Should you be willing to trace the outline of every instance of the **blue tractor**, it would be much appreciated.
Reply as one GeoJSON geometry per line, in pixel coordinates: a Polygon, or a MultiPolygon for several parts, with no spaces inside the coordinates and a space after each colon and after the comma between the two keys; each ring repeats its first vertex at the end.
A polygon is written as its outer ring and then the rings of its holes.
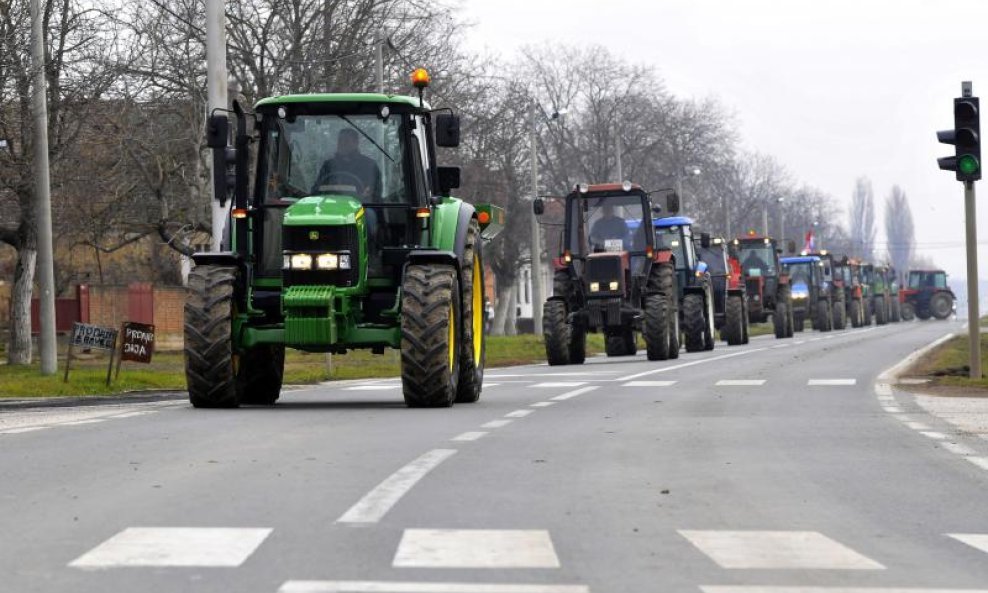
{"type": "MultiPolygon", "coordinates": [[[[670,250],[674,257],[678,289],[680,327],[684,335],[686,350],[690,352],[715,349],[715,317],[713,284],[710,271],[707,264],[699,259],[694,243],[695,239],[692,228],[694,221],[686,216],[671,216],[653,220],[656,250],[670,250]]],[[[706,233],[700,235],[701,244],[709,244],[710,238],[706,233]]]]}

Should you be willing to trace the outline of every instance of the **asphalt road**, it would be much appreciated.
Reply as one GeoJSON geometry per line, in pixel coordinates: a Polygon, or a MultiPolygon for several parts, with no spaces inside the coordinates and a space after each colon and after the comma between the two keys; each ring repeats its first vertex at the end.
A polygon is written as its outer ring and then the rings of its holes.
{"type": "Polygon", "coordinates": [[[608,592],[809,593],[988,590],[988,440],[949,438],[903,394],[875,384],[881,372],[958,325],[917,322],[823,334],[808,331],[789,341],[758,337],[749,344],[652,364],[642,358],[594,359],[582,366],[491,369],[480,403],[439,410],[405,409],[396,380],[372,381],[288,392],[274,409],[194,410],[183,401],[0,411],[0,592],[161,592],[604,593],[608,592]]]}

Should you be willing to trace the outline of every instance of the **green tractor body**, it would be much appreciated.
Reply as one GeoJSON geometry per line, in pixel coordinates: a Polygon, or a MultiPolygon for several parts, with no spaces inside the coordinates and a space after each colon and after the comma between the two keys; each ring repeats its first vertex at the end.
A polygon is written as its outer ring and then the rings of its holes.
{"type": "Polygon", "coordinates": [[[406,402],[413,406],[449,406],[455,401],[477,401],[482,386],[485,340],[483,243],[497,234],[504,222],[503,211],[491,205],[473,205],[448,195],[459,183],[459,169],[436,165],[436,146],[456,146],[459,142],[459,119],[449,113],[436,114],[417,98],[376,94],[314,94],[267,98],[258,103],[252,118],[237,105],[234,147],[228,146],[228,116],[211,116],[207,143],[214,149],[215,195],[232,209],[221,252],[195,254],[186,311],[186,369],[191,402],[198,407],[232,407],[242,403],[271,404],[279,397],[285,347],[312,352],[342,353],[362,347],[382,354],[388,347],[402,350],[402,382],[406,402]]]}

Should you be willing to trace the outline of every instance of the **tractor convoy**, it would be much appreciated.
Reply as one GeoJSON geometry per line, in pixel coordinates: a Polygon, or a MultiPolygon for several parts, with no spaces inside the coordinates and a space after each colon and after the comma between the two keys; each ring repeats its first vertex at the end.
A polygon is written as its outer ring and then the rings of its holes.
{"type": "MultiPolygon", "coordinates": [[[[194,254],[185,307],[185,365],[190,402],[198,408],[274,405],[281,393],[286,349],[342,354],[354,349],[399,350],[402,393],[408,407],[442,407],[478,401],[483,387],[486,345],[485,246],[505,226],[504,210],[490,204],[472,203],[450,196],[460,181],[460,168],[438,165],[439,147],[458,147],[461,121],[450,109],[431,109],[422,95],[431,80],[421,68],[411,75],[417,97],[364,93],[288,95],[262,99],[251,113],[235,101],[232,113],[216,111],[207,119],[206,144],[213,150],[213,195],[228,212],[221,249],[194,254]]],[[[643,345],[649,360],[677,359],[682,345],[688,353],[714,349],[719,337],[729,345],[747,344],[752,323],[771,321],[776,339],[791,338],[809,318],[814,329],[825,331],[905,319],[945,319],[953,313],[955,299],[942,270],[912,270],[901,290],[895,270],[821,252],[783,258],[777,239],[752,233],[731,240],[696,231],[694,219],[679,214],[679,197],[670,190],[650,191],[626,180],[620,183],[579,184],[561,199],[562,235],[554,264],[553,292],[543,305],[542,331],[549,365],[583,364],[587,356],[587,333],[602,334],[607,356],[631,356],[643,345]]],[[[533,200],[536,217],[546,212],[543,198],[533,200]]]]}

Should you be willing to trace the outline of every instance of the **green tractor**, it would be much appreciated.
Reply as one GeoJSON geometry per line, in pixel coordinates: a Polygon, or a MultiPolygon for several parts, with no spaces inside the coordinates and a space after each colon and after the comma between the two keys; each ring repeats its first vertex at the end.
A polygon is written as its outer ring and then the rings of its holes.
{"type": "Polygon", "coordinates": [[[431,110],[421,97],[429,77],[422,69],[413,78],[419,91],[418,98],[377,94],[309,94],[263,98],[250,115],[235,103],[234,145],[229,147],[230,121],[227,114],[213,114],[208,120],[207,143],[213,150],[215,195],[231,211],[221,252],[195,253],[185,310],[185,367],[192,406],[208,408],[274,404],[280,395],[286,347],[312,352],[344,353],[361,347],[382,355],[386,348],[400,349],[404,401],[412,407],[443,407],[478,400],[482,388],[485,354],[483,245],[503,227],[504,211],[489,205],[472,205],[448,195],[459,183],[459,168],[438,166],[436,146],[453,147],[459,145],[459,117],[431,110]]]}

